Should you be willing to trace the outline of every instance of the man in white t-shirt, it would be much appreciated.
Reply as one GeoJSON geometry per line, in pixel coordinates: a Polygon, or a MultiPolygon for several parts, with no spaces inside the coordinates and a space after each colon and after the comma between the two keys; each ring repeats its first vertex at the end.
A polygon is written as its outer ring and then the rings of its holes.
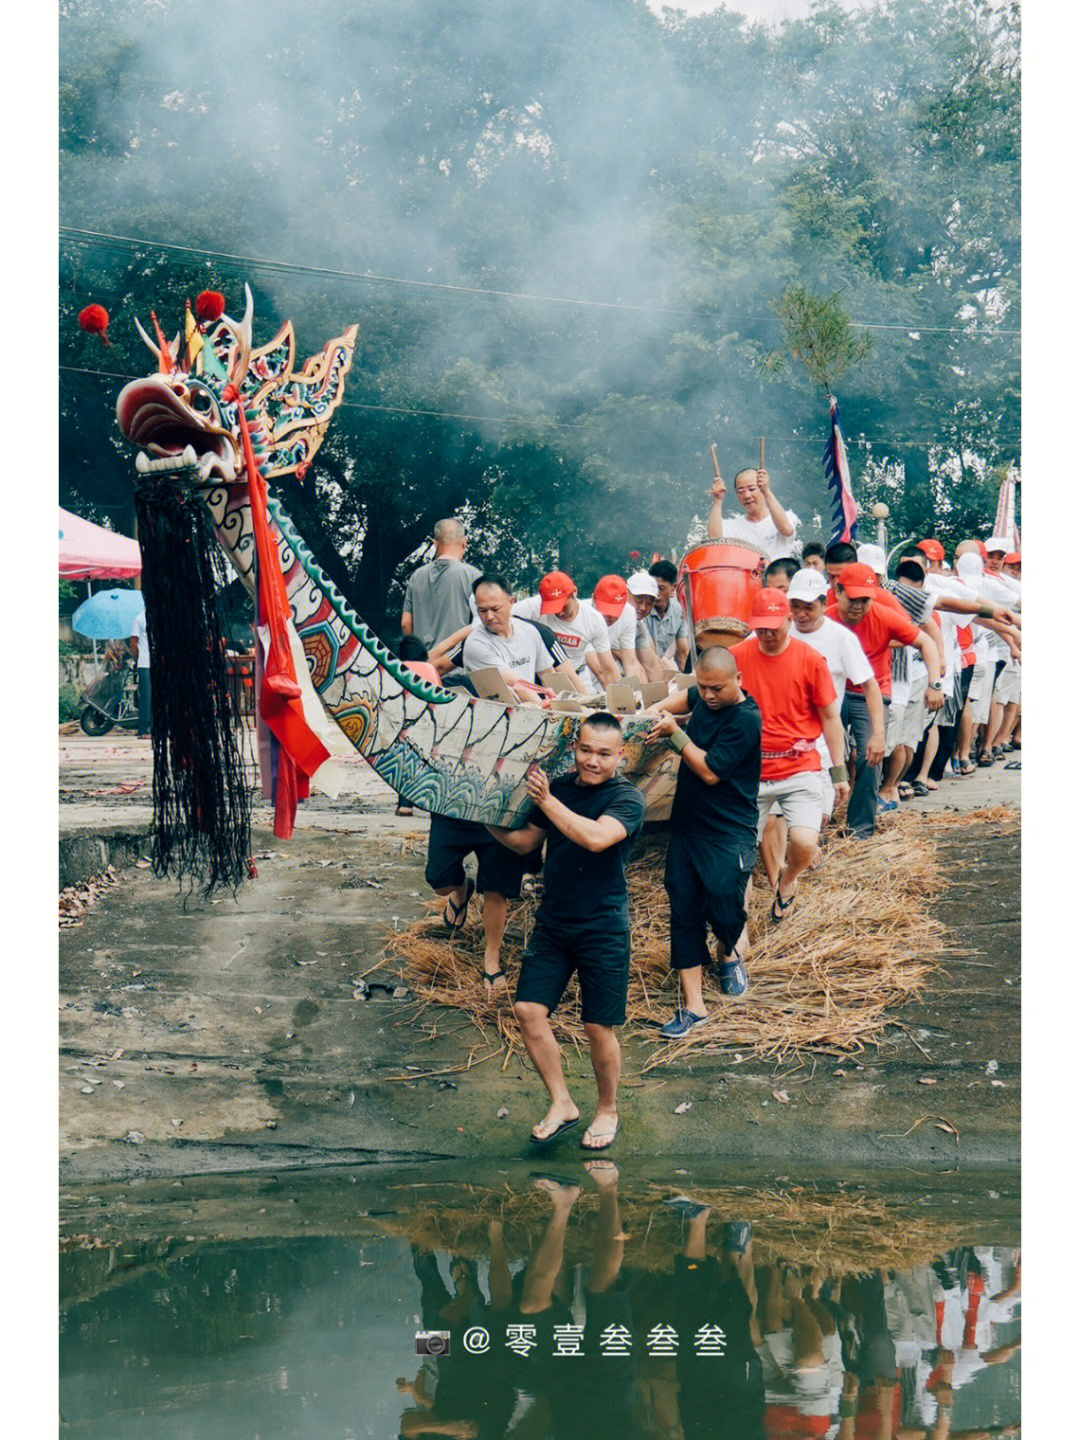
{"type": "Polygon", "coordinates": [[[143,608],[135,619],[129,642],[131,651],[136,661],[138,688],[138,724],[137,733],[140,738],[148,738],[151,732],[152,720],[152,708],[150,654],[148,641],[145,608],[143,608]]]}
{"type": "Polygon", "coordinates": [[[593,608],[586,609],[579,600],[576,583],[564,572],[555,571],[543,576],[538,593],[514,604],[512,613],[524,619],[543,620],[552,630],[567,653],[575,669],[579,689],[586,693],[593,693],[607,684],[617,683],[622,677],[611,655],[611,642],[605,617],[593,608]]]}
{"type": "Polygon", "coordinates": [[[750,543],[765,553],[771,561],[783,556],[797,556],[798,548],[795,536],[799,520],[796,514],[782,507],[772,492],[770,478],[766,470],[746,468],[736,474],[734,484],[737,498],[745,514],[724,518],[722,512],[723,501],[727,491],[723,480],[717,476],[709,492],[713,502],[708,522],[709,540],[750,543]]]}
{"type": "MultiPolygon", "coordinates": [[[[864,837],[874,834],[881,766],[884,756],[885,734],[885,710],[882,695],[872,667],[854,631],[825,615],[829,582],[824,573],[808,568],[797,571],[787,590],[796,636],[819,652],[827,661],[838,696],[842,699],[841,718],[854,746],[854,783],[848,807],[848,824],[856,835],[864,837]]],[[[828,783],[826,815],[832,810],[832,788],[828,783]]],[[[823,763],[822,775],[828,780],[828,760],[823,763]]]]}
{"type": "Polygon", "coordinates": [[[535,687],[539,671],[554,668],[554,661],[534,625],[513,625],[513,600],[505,579],[496,575],[483,575],[474,584],[474,599],[479,617],[464,643],[463,664],[466,671],[496,666],[521,703],[536,703],[535,687]]]}
{"type": "Polygon", "coordinates": [[[606,623],[612,655],[624,674],[645,681],[649,678],[639,652],[648,651],[655,658],[653,643],[643,623],[639,620],[635,606],[631,603],[627,582],[617,575],[605,575],[597,583],[592,598],[581,601],[582,611],[596,611],[606,623]]]}

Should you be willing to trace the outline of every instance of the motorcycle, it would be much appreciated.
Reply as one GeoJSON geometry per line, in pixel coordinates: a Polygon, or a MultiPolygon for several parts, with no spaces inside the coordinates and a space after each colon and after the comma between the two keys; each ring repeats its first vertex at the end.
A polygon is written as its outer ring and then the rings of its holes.
{"type": "Polygon", "coordinates": [[[100,673],[81,695],[80,727],[88,736],[97,737],[107,733],[116,726],[135,730],[138,725],[137,681],[135,668],[125,656],[108,656],[100,673]]]}

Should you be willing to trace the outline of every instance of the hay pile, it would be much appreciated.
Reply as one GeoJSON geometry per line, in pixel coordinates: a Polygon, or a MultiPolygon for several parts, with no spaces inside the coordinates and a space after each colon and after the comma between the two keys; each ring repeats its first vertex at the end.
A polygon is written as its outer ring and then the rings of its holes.
{"type": "MultiPolygon", "coordinates": [[[[883,1267],[901,1271],[926,1264],[958,1243],[957,1220],[865,1193],[823,1193],[797,1186],[788,1191],[693,1187],[692,1199],[711,1207],[710,1244],[716,1244],[718,1228],[728,1219],[748,1219],[754,1224],[754,1256],[759,1264],[783,1259],[791,1264],[821,1266],[834,1273],[883,1267]]],[[[490,1254],[488,1224],[501,1220],[508,1250],[514,1256],[529,1257],[552,1211],[547,1197],[538,1191],[497,1191],[470,1186],[468,1201],[439,1187],[408,1187],[407,1213],[379,1217],[379,1233],[399,1234],[421,1247],[479,1259],[490,1254]]],[[[620,1195],[620,1219],[627,1235],[624,1264],[650,1272],[670,1269],[685,1240],[684,1220],[661,1201],[682,1192],[672,1186],[652,1185],[646,1197],[620,1195]]],[[[587,1260],[593,1239],[592,1219],[598,1206],[596,1194],[584,1177],[567,1236],[566,1255],[570,1263],[587,1260]]],[[[969,1220],[965,1221],[964,1243],[980,1243],[969,1220]]],[[[393,1188],[397,1205],[406,1199],[402,1189],[393,1188]]]]}
{"type": "MultiPolygon", "coordinates": [[[[767,918],[772,898],[762,869],[757,870],[750,909],[748,965],[751,983],[746,997],[736,1002],[724,999],[713,977],[706,975],[705,992],[712,1019],[684,1040],[665,1042],[656,1031],[672,1015],[677,986],[669,967],[669,908],[663,881],[665,840],[647,839],[628,870],[633,941],[626,1037],[655,1042],[645,1070],[693,1052],[710,1053],[740,1049],[765,1057],[851,1054],[879,1042],[893,1009],[917,997],[946,950],[945,929],[929,912],[928,902],[949,883],[945,866],[938,864],[937,839],[955,825],[983,824],[1001,835],[1020,823],[1015,812],[1002,808],[960,816],[901,813],[873,842],[831,837],[819,868],[802,876],[797,907],[779,927],[767,918]]],[[[476,896],[463,934],[450,940],[438,934],[443,901],[432,902],[433,917],[389,938],[389,958],[405,960],[403,979],[423,1000],[465,1011],[504,1062],[522,1045],[507,999],[496,1002],[481,978],[484,941],[476,896]]],[[[512,986],[538,902],[530,899],[512,906],[502,958],[512,986]]],[[[553,1022],[559,1039],[584,1044],[574,981],[553,1022]]]]}

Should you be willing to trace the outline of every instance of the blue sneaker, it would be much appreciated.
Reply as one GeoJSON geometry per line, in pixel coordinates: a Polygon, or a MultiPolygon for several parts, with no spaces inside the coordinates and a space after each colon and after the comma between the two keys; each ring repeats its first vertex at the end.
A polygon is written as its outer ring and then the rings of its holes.
{"type": "Polygon", "coordinates": [[[754,1230],[750,1221],[735,1221],[726,1223],[723,1233],[723,1248],[725,1252],[733,1253],[742,1255],[747,1253],[754,1230]]]}
{"type": "Polygon", "coordinates": [[[722,992],[728,997],[736,997],[744,995],[748,988],[748,975],[745,965],[739,956],[735,959],[721,964],[719,968],[719,981],[722,992]]]}
{"type": "Polygon", "coordinates": [[[682,1038],[698,1025],[705,1023],[710,1018],[706,1015],[698,1015],[680,1007],[676,1009],[675,1017],[660,1028],[660,1034],[666,1038],[682,1038]]]}
{"type": "Polygon", "coordinates": [[[671,1207],[687,1218],[692,1219],[708,1211],[710,1207],[694,1201],[689,1197],[684,1195],[669,1198],[664,1201],[665,1206],[671,1207]]]}

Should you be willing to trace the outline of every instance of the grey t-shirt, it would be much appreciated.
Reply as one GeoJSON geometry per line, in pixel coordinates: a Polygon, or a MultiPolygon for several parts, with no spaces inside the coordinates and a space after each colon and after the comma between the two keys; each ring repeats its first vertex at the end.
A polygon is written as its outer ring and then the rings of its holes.
{"type": "Polygon", "coordinates": [[[481,573],[477,568],[455,558],[437,557],[415,571],[406,584],[403,612],[413,615],[413,634],[429,649],[469,623],[473,617],[471,607],[472,585],[481,573]]]}
{"type": "Polygon", "coordinates": [[[515,679],[536,683],[538,671],[554,668],[555,663],[537,629],[532,624],[511,620],[511,634],[507,637],[491,634],[478,620],[464,643],[463,662],[466,672],[489,667],[511,671],[515,679]]]}
{"type": "Polygon", "coordinates": [[[669,601],[667,609],[663,617],[654,609],[646,618],[644,623],[659,657],[663,659],[675,654],[675,643],[677,639],[689,639],[689,626],[680,602],[673,597],[669,601]]]}

